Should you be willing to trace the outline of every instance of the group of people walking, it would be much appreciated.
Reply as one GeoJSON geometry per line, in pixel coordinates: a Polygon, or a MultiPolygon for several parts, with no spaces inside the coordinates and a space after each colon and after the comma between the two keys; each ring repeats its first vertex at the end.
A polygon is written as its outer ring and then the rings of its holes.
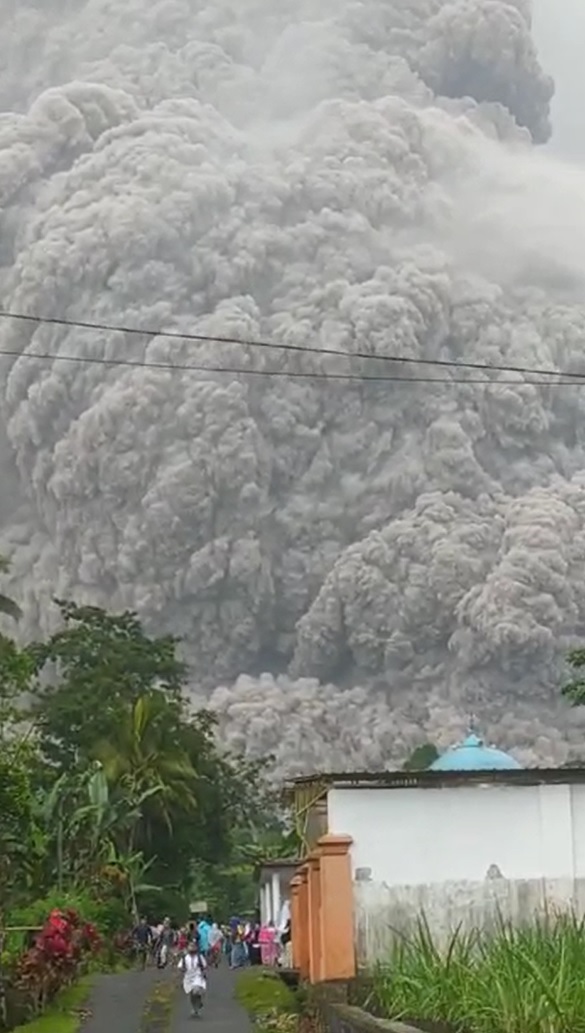
{"type": "Polygon", "coordinates": [[[150,925],[146,918],[142,918],[134,930],[132,936],[134,948],[143,969],[150,963],[156,964],[160,968],[164,968],[168,963],[185,954],[191,944],[195,944],[200,952],[211,965],[218,966],[225,935],[219,925],[206,918],[198,922],[193,921],[180,928],[176,928],[168,917],[157,925],[150,925]]]}
{"type": "Polygon", "coordinates": [[[154,927],[143,917],[133,931],[133,944],[142,970],[151,962],[159,968],[176,963],[183,975],[183,989],[189,998],[193,1014],[198,1015],[201,1009],[207,987],[207,975],[209,966],[217,967],[220,961],[224,939],[224,933],[217,924],[206,918],[198,922],[192,921],[177,930],[173,925],[169,917],[154,927]]]}
{"type": "Polygon", "coordinates": [[[132,940],[140,968],[145,969],[149,963],[163,969],[169,964],[176,964],[183,976],[183,989],[189,998],[193,1014],[199,1015],[206,991],[209,968],[218,966],[224,954],[232,970],[249,965],[262,965],[270,967],[281,965],[289,967],[287,957],[290,950],[291,927],[289,914],[279,930],[272,921],[265,924],[234,918],[224,927],[206,917],[177,929],[168,917],[156,925],[151,925],[143,917],[133,931],[132,940]]]}
{"type": "Polygon", "coordinates": [[[229,950],[230,968],[239,968],[249,965],[260,965],[272,967],[282,964],[289,967],[286,960],[291,938],[290,917],[287,917],[282,929],[277,929],[273,921],[263,924],[258,921],[244,922],[236,918],[232,919],[227,940],[229,950]]]}

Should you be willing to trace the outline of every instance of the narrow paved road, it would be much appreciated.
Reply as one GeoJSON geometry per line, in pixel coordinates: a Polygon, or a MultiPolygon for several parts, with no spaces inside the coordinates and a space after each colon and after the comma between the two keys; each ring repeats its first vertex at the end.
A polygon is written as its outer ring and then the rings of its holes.
{"type": "Polygon", "coordinates": [[[251,1027],[247,1015],[235,999],[234,994],[237,974],[231,972],[225,963],[218,969],[210,972],[208,993],[203,1011],[197,1021],[191,1016],[189,1002],[181,987],[179,973],[167,971],[160,973],[151,969],[144,973],[132,972],[97,977],[90,1004],[90,1014],[83,1026],[83,1033],[146,1033],[143,1018],[146,1004],[153,993],[157,981],[174,981],[176,988],[170,1033],[191,1033],[198,1029],[205,1033],[250,1033],[251,1027]]]}
{"type": "Polygon", "coordinates": [[[141,1033],[142,1017],[145,1004],[155,985],[157,974],[154,969],[144,972],[127,972],[120,974],[98,976],[91,997],[89,1009],[91,1014],[83,1026],[83,1033],[141,1033]]]}
{"type": "Polygon", "coordinates": [[[188,1000],[181,987],[176,1004],[171,1029],[172,1033],[191,1033],[199,1029],[204,1033],[249,1033],[251,1026],[247,1015],[234,997],[237,974],[229,970],[225,961],[219,969],[210,971],[205,1005],[198,1020],[191,1017],[188,1000]]]}

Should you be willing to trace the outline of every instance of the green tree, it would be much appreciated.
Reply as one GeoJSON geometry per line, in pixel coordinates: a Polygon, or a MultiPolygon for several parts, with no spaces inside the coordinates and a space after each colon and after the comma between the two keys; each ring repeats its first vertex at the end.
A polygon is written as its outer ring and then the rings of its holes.
{"type": "Polygon", "coordinates": [[[37,643],[29,648],[39,678],[50,680],[48,686],[39,690],[32,714],[38,729],[42,748],[48,758],[63,769],[68,769],[81,758],[90,758],[96,741],[105,741],[140,697],[154,689],[159,689],[175,700],[179,700],[186,669],[176,656],[176,642],[172,637],[152,638],[147,636],[135,614],[109,615],[100,609],[59,601],[59,605],[65,626],[45,643],[37,643]]]}
{"type": "Polygon", "coordinates": [[[221,912],[255,905],[255,869],[260,860],[292,852],[279,800],[265,788],[259,768],[222,752],[217,742],[215,717],[206,711],[190,712],[183,691],[185,667],[177,658],[177,642],[170,637],[150,638],[134,614],[110,615],[99,609],[60,602],[64,628],[47,640],[22,649],[9,639],[0,637],[0,747],[4,748],[4,767],[0,766],[0,899],[5,899],[10,886],[46,897],[90,892],[98,902],[113,898],[136,914],[137,904],[167,909],[182,918],[193,894],[206,896],[221,912]],[[33,706],[23,715],[21,697],[35,695],[33,706]]]}
{"type": "Polygon", "coordinates": [[[577,706],[585,704],[585,677],[582,672],[585,667],[585,649],[575,649],[568,654],[568,662],[573,674],[572,678],[562,687],[561,691],[563,696],[569,700],[571,706],[577,706]]]}
{"type": "Polygon", "coordinates": [[[32,878],[39,831],[35,818],[35,800],[27,747],[18,743],[4,745],[0,758],[0,910],[17,900],[29,890],[32,878]]]}
{"type": "Polygon", "coordinates": [[[403,766],[403,770],[408,771],[425,770],[429,768],[440,756],[439,752],[434,744],[428,742],[417,747],[409,757],[403,766]]]}
{"type": "MultiPolygon", "coordinates": [[[[188,813],[195,808],[198,775],[192,761],[182,743],[182,726],[180,705],[159,690],[152,690],[140,696],[110,731],[108,738],[97,743],[91,752],[101,762],[106,777],[111,786],[119,788],[131,799],[141,798],[148,794],[148,803],[142,811],[142,841],[153,842],[153,828],[158,821],[163,823],[169,832],[173,831],[175,815],[188,813]]],[[[130,849],[137,844],[134,836],[130,849]]]]}
{"type": "Polygon", "coordinates": [[[230,912],[248,913],[256,909],[257,902],[257,868],[263,861],[298,857],[302,848],[293,823],[283,806],[281,795],[267,784],[262,773],[264,767],[270,763],[271,758],[267,756],[264,766],[248,762],[236,757],[228,758],[222,793],[228,821],[228,833],[221,857],[212,865],[198,859],[192,868],[191,898],[207,899],[212,908],[223,914],[230,912]]]}
{"type": "Polygon", "coordinates": [[[195,864],[206,864],[214,868],[224,863],[231,850],[235,772],[231,763],[218,749],[215,737],[215,719],[205,711],[191,714],[183,709],[179,723],[167,737],[166,758],[159,776],[167,788],[159,798],[155,797],[145,809],[145,820],[137,842],[146,851],[156,852],[149,875],[155,881],[186,900],[189,895],[192,869],[195,864]]]}
{"type": "Polygon", "coordinates": [[[35,670],[33,661],[26,649],[20,649],[13,640],[4,635],[0,635],[0,749],[17,734],[17,729],[22,723],[22,700],[24,695],[30,691],[33,681],[35,670]]]}

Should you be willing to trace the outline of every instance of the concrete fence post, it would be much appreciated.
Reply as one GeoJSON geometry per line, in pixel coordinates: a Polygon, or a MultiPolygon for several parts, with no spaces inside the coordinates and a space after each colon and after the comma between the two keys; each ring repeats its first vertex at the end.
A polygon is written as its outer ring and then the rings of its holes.
{"type": "Polygon", "coordinates": [[[329,834],[319,838],[318,845],[320,858],[319,869],[320,952],[321,956],[318,974],[311,973],[311,981],[333,981],[354,979],[356,972],[354,933],[354,907],[350,852],[352,841],[350,836],[329,834]]]}
{"type": "Polygon", "coordinates": [[[298,922],[296,932],[291,922],[291,928],[294,941],[293,952],[296,952],[298,960],[298,969],[302,979],[308,980],[310,975],[310,952],[309,893],[308,868],[305,864],[300,870],[299,875],[300,882],[298,896],[298,922]]]}
{"type": "Polygon", "coordinates": [[[317,851],[308,856],[307,862],[308,867],[309,909],[309,979],[312,984],[321,981],[322,961],[322,928],[321,905],[321,854],[317,851]]]}
{"type": "Polygon", "coordinates": [[[301,917],[300,910],[300,897],[302,882],[301,876],[296,874],[291,881],[291,933],[292,965],[293,969],[300,969],[301,963],[300,940],[299,942],[301,917]]]}

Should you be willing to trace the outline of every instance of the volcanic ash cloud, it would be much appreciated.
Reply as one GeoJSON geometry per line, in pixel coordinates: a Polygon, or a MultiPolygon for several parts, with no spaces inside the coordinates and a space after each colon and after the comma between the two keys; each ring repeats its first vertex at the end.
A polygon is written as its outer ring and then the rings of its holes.
{"type": "Polygon", "coordinates": [[[1,550],[9,554],[31,634],[51,625],[53,593],[116,608],[135,607],[151,629],[181,635],[192,667],[194,691],[211,695],[224,739],[257,755],[276,751],[279,772],[326,765],[374,766],[397,759],[422,738],[458,733],[470,708],[481,711],[492,735],[530,759],[564,760],[573,747],[555,703],[563,655],[585,626],[583,390],[525,375],[388,364],[385,355],[579,371],[583,368],[585,176],[553,162],[535,147],[548,138],[552,82],[537,63],[526,0],[398,0],[212,3],[55,3],[51,9],[3,0],[0,92],[0,282],[3,308],[43,316],[369,353],[369,361],[255,348],[2,321],[0,381],[1,550]],[[437,377],[448,383],[371,382],[252,376],[102,364],[118,359],[238,368],[263,372],[437,377]]]}

